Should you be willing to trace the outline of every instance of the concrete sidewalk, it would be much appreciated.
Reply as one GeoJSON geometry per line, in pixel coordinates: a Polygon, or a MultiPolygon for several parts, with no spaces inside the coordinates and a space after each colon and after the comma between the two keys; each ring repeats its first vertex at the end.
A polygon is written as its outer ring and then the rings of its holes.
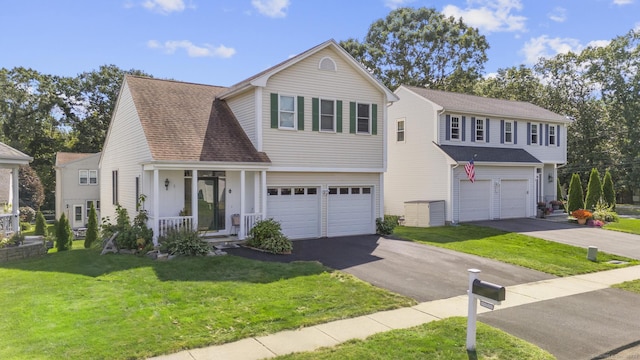
{"type": "MultiPolygon", "coordinates": [[[[334,346],[351,339],[363,339],[378,332],[407,328],[453,316],[467,316],[467,295],[462,295],[454,297],[421,303],[413,307],[381,312],[359,317],[321,324],[297,330],[285,331],[269,335],[244,339],[239,341],[222,345],[184,351],[154,358],[160,360],[198,360],[221,359],[230,360],[270,358],[294,352],[311,351],[321,347],[334,346]]],[[[495,311],[552,299],[560,298],[604,289],[621,282],[640,279],[640,265],[612,270],[563,278],[556,278],[506,287],[506,299],[495,311]]],[[[490,311],[482,307],[478,307],[478,313],[490,311]]],[[[479,277],[483,279],[482,272],[479,277]]]]}

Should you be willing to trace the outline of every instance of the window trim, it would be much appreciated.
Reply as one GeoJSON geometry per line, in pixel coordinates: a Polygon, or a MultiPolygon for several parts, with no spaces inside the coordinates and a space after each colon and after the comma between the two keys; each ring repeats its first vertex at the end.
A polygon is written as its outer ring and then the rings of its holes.
{"type": "Polygon", "coordinates": [[[486,142],[486,120],[482,118],[476,118],[475,121],[474,136],[475,142],[486,142]],[[481,132],[481,136],[479,136],[479,132],[481,132]]]}
{"type": "Polygon", "coordinates": [[[356,102],[356,134],[365,135],[371,135],[372,133],[372,103],[356,102]],[[362,105],[367,105],[368,110],[367,119],[367,131],[360,131],[360,121],[359,121],[361,118],[359,112],[359,106],[362,105]]]}
{"type": "Polygon", "coordinates": [[[461,141],[462,137],[461,135],[462,131],[462,123],[462,116],[458,115],[454,115],[452,114],[449,119],[450,125],[449,123],[450,139],[452,141],[461,141]],[[455,136],[454,133],[454,129],[457,130],[457,134],[455,136]],[[458,123],[456,127],[454,127],[454,123],[458,123]],[[453,120],[455,119],[456,121],[453,120]]]}
{"type": "Polygon", "coordinates": [[[88,185],[89,183],[89,170],[83,169],[79,170],[78,171],[79,181],[79,185],[88,185]],[[83,182],[83,180],[84,178],[85,182],[83,182]]]}
{"type": "Polygon", "coordinates": [[[541,124],[532,122],[530,125],[530,134],[529,139],[530,145],[539,145],[540,137],[540,130],[541,124]],[[534,139],[534,135],[535,137],[535,142],[534,139]]]}
{"type": "Polygon", "coordinates": [[[406,142],[406,118],[396,119],[396,142],[406,142]],[[399,135],[402,134],[402,140],[399,140],[399,135]],[[402,129],[400,129],[399,124],[402,123],[402,129]]]}
{"type": "Polygon", "coordinates": [[[548,143],[550,147],[551,145],[556,146],[557,142],[556,127],[555,125],[549,125],[548,134],[547,133],[548,139],[548,143]]]}
{"type": "Polygon", "coordinates": [[[514,144],[514,121],[512,120],[504,120],[504,126],[503,135],[504,143],[507,144],[514,144]],[[511,134],[511,139],[509,142],[507,139],[507,134],[511,134]],[[507,131],[507,126],[510,125],[511,127],[510,131],[507,131]]]}
{"type": "Polygon", "coordinates": [[[297,120],[296,116],[297,112],[297,97],[294,95],[282,94],[278,94],[278,129],[287,130],[297,130],[297,120]],[[292,120],[293,126],[291,127],[283,126],[282,121],[282,114],[283,112],[292,114],[292,120]],[[282,103],[283,105],[282,97],[292,98],[293,102],[293,110],[291,111],[282,109],[282,103]]]}
{"type": "Polygon", "coordinates": [[[319,113],[319,132],[333,133],[337,133],[337,100],[333,99],[327,99],[319,98],[319,107],[318,111],[319,113]],[[324,101],[333,103],[333,114],[331,114],[332,118],[332,129],[328,130],[329,129],[323,129],[323,116],[328,116],[327,114],[323,114],[322,109],[323,109],[322,105],[324,101]]]}

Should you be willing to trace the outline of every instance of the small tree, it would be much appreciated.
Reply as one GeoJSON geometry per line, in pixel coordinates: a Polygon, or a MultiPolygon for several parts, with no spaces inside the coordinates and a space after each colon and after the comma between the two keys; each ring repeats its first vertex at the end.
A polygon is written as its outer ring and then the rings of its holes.
{"type": "Polygon", "coordinates": [[[36,216],[35,230],[34,234],[36,235],[40,235],[44,236],[47,235],[46,232],[46,220],[42,212],[41,211],[37,211],[36,216]]]}
{"type": "Polygon", "coordinates": [[[90,209],[87,230],[84,243],[84,248],[90,248],[93,243],[97,241],[99,234],[97,215],[95,208],[92,201],[90,209]]]}
{"type": "Polygon", "coordinates": [[[557,188],[556,191],[556,200],[561,201],[563,200],[562,189],[561,185],[559,181],[556,181],[557,188]]]}
{"type": "Polygon", "coordinates": [[[613,210],[615,211],[616,199],[613,181],[609,170],[606,170],[603,180],[602,191],[603,192],[602,196],[605,204],[613,210]]]}
{"type": "Polygon", "coordinates": [[[580,177],[576,172],[572,176],[569,187],[567,207],[567,211],[570,215],[574,210],[576,210],[584,208],[584,197],[580,177]]]}
{"type": "Polygon", "coordinates": [[[585,208],[591,210],[595,209],[596,204],[599,202],[602,196],[602,184],[600,178],[599,172],[596,168],[592,168],[590,175],[589,180],[587,187],[587,192],[585,200],[585,208]]]}
{"type": "Polygon", "coordinates": [[[63,213],[60,218],[57,225],[56,232],[56,247],[58,251],[65,251],[71,249],[73,240],[73,234],[69,223],[64,213],[63,213]]]}

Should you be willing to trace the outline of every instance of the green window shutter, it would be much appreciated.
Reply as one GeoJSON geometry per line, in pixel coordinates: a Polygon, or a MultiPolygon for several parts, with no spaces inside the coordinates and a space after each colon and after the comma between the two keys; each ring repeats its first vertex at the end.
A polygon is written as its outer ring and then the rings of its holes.
{"type": "Polygon", "coordinates": [[[350,133],[356,134],[356,103],[354,102],[350,102],[350,133]]]}
{"type": "Polygon", "coordinates": [[[271,128],[278,128],[278,98],[278,94],[276,93],[271,93],[271,107],[270,111],[271,115],[271,128]]]}
{"type": "Polygon", "coordinates": [[[377,135],[377,104],[372,104],[372,112],[371,117],[372,115],[371,124],[372,124],[371,127],[372,135],[377,135]]]}
{"type": "Polygon", "coordinates": [[[304,97],[298,95],[297,100],[297,109],[298,115],[297,113],[298,121],[298,130],[304,130],[304,97]]]}
{"type": "Polygon", "coordinates": [[[319,99],[317,98],[312,98],[312,131],[319,131],[319,99]]]}
{"type": "Polygon", "coordinates": [[[337,100],[336,111],[337,118],[336,119],[337,127],[337,131],[338,133],[342,133],[343,129],[341,128],[343,127],[342,122],[343,118],[342,109],[342,102],[341,100],[337,100]]]}

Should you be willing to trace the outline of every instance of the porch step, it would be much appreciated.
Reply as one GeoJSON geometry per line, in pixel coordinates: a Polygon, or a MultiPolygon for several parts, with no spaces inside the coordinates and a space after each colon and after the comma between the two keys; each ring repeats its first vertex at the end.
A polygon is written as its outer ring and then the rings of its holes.
{"type": "Polygon", "coordinates": [[[240,240],[235,236],[210,236],[204,235],[206,236],[202,236],[203,240],[210,244],[214,249],[220,250],[230,248],[237,248],[241,244],[245,242],[244,240],[240,240]]]}

